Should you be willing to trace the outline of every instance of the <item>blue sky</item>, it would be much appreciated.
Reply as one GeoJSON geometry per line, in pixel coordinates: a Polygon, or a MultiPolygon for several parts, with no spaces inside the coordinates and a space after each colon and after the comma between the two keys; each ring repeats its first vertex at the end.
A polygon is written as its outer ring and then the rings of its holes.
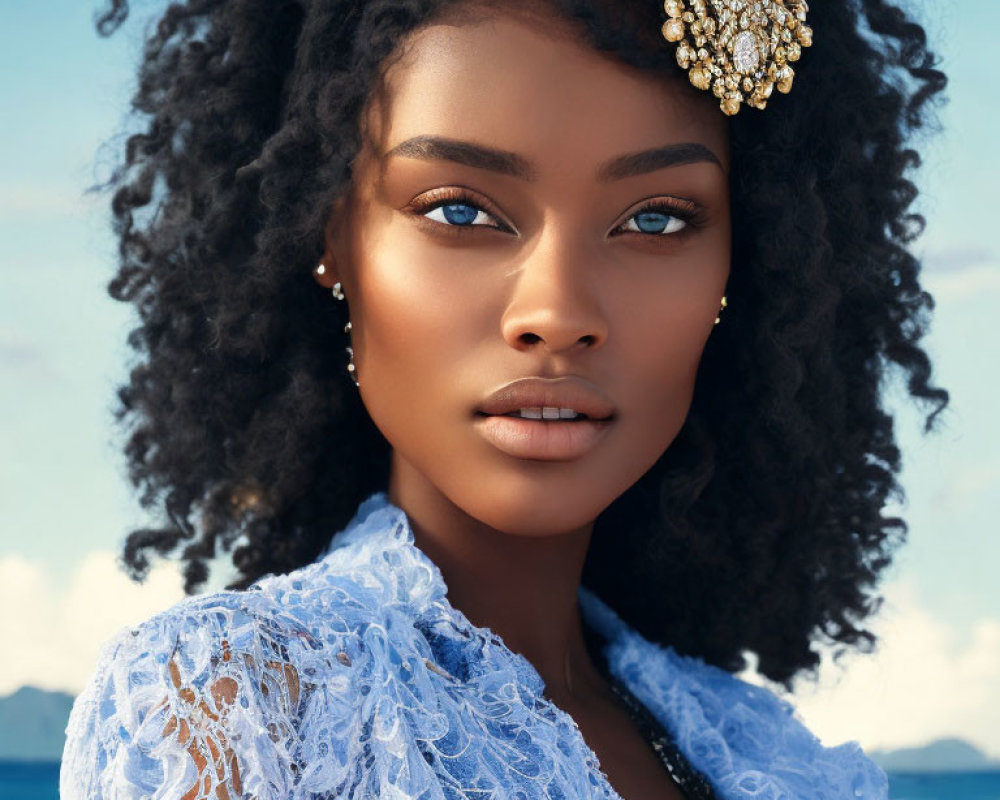
{"type": "MultiPolygon", "coordinates": [[[[86,195],[85,188],[102,177],[101,147],[119,129],[139,48],[137,24],[109,41],[92,33],[92,4],[86,0],[2,0],[0,8],[0,111],[0,440],[0,584],[39,594],[21,628],[0,633],[31,636],[31,626],[69,624],[73,603],[97,602],[85,581],[92,580],[107,590],[80,628],[102,637],[127,620],[121,609],[147,613],[176,596],[176,578],[162,571],[144,594],[113,582],[109,558],[130,526],[144,521],[126,485],[110,419],[115,383],[125,375],[128,312],[106,297],[105,285],[113,270],[114,254],[103,198],[86,195]]],[[[934,640],[944,659],[926,680],[961,674],[977,685],[965,695],[952,697],[941,687],[941,709],[969,707],[964,717],[941,713],[914,727],[911,735],[966,734],[1000,756],[1000,703],[1000,582],[993,578],[1000,560],[1000,538],[995,520],[1000,494],[1000,423],[993,409],[999,388],[1000,338],[995,327],[1000,301],[1000,250],[996,242],[994,190],[998,176],[995,140],[1000,96],[992,63],[1000,6],[990,0],[928,0],[915,4],[951,75],[950,103],[942,112],[943,135],[927,143],[919,206],[930,222],[917,250],[926,257],[925,281],[939,303],[928,347],[935,358],[937,379],[952,392],[953,404],[937,434],[923,438],[917,414],[904,409],[897,430],[904,449],[910,540],[891,572],[884,665],[934,657],[918,651],[934,640]],[[888,642],[895,624],[896,641],[912,641],[917,651],[904,652],[888,642]]],[[[849,680],[826,678],[821,695],[803,698],[803,713],[831,736],[857,736],[865,743],[903,743],[907,731],[870,718],[861,730],[847,730],[848,721],[830,716],[831,697],[845,697],[844,703],[884,703],[887,714],[895,701],[888,686],[903,679],[886,666],[863,687],[856,684],[865,667],[853,668],[849,680]]],[[[88,672],[84,666],[38,678],[41,683],[76,690],[88,672]]],[[[0,693],[38,673],[26,659],[0,674],[0,693]]]]}

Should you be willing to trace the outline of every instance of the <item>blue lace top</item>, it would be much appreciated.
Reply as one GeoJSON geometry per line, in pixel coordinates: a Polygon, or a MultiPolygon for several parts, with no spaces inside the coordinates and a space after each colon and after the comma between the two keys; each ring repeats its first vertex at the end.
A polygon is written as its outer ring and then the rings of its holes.
{"type": "MultiPolygon", "coordinates": [[[[95,674],[72,709],[61,773],[61,800],[145,798],[179,800],[358,798],[619,799],[572,718],[543,696],[544,685],[536,670],[488,629],[477,627],[449,603],[441,572],[416,546],[405,514],[379,493],[369,498],[317,562],[282,576],[266,576],[246,592],[221,592],[189,598],[138,626],[124,630],[104,646],[95,674]]],[[[825,749],[776,695],[719,669],[645,640],[588,590],[580,588],[581,611],[588,626],[602,635],[608,669],[668,728],[681,752],[725,800],[886,800],[887,779],[854,742],[825,749]]]]}

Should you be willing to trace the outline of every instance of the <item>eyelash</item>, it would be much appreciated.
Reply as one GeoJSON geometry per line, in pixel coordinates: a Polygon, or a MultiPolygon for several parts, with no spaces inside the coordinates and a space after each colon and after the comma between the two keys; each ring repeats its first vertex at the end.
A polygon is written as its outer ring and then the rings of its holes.
{"type": "MultiPolygon", "coordinates": [[[[513,233],[513,229],[501,220],[500,216],[490,203],[464,190],[458,189],[438,189],[427,193],[411,203],[405,210],[414,214],[436,228],[450,234],[458,234],[462,228],[487,228],[513,233]],[[455,205],[469,206],[485,214],[496,224],[457,225],[430,219],[427,215],[438,209],[455,205]]],[[[686,235],[703,224],[703,210],[694,202],[675,199],[671,202],[661,198],[636,209],[619,225],[612,231],[612,235],[635,234],[645,238],[676,238],[686,235]],[[662,214],[684,223],[684,228],[668,233],[651,233],[623,230],[628,223],[642,213],[662,214]]]]}
{"type": "Polygon", "coordinates": [[[675,198],[669,201],[664,198],[660,198],[639,207],[630,213],[621,224],[612,231],[612,235],[634,234],[647,238],[675,238],[684,236],[703,225],[703,209],[695,203],[675,198]],[[662,214],[676,220],[683,222],[684,226],[679,230],[668,233],[650,233],[639,231],[622,230],[629,222],[644,213],[662,214]]]}
{"type": "Polygon", "coordinates": [[[513,234],[513,229],[504,222],[495,208],[486,200],[461,189],[437,189],[428,192],[411,202],[405,210],[413,214],[442,232],[455,235],[463,228],[488,228],[513,234]],[[486,214],[496,224],[478,225],[454,225],[430,219],[426,216],[436,210],[453,205],[462,205],[474,208],[486,214]]]}

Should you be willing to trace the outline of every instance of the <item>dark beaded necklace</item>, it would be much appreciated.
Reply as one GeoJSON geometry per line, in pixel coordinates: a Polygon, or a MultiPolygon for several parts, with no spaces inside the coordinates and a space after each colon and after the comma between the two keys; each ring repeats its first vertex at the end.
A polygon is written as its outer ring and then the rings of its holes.
{"type": "Polygon", "coordinates": [[[599,635],[584,625],[584,633],[588,648],[598,668],[608,682],[611,689],[622,702],[643,738],[648,742],[687,800],[718,800],[713,788],[706,778],[692,766],[677,746],[668,730],[617,677],[611,674],[603,651],[603,643],[599,635]]]}
{"type": "Polygon", "coordinates": [[[685,796],[689,800],[717,800],[714,791],[707,779],[689,763],[677,746],[670,734],[660,722],[630,691],[621,681],[611,675],[609,680],[612,691],[621,699],[642,736],[648,742],[685,796]]]}

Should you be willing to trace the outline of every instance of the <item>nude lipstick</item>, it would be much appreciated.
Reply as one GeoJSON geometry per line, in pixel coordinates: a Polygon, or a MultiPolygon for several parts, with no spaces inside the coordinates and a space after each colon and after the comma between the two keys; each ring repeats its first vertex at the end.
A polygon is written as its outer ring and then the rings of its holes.
{"type": "Polygon", "coordinates": [[[581,457],[592,450],[613,424],[615,419],[615,408],[609,399],[592,383],[575,377],[549,379],[530,377],[510,382],[493,392],[475,410],[475,428],[486,440],[502,452],[516,458],[545,461],[570,461],[581,457]]]}

